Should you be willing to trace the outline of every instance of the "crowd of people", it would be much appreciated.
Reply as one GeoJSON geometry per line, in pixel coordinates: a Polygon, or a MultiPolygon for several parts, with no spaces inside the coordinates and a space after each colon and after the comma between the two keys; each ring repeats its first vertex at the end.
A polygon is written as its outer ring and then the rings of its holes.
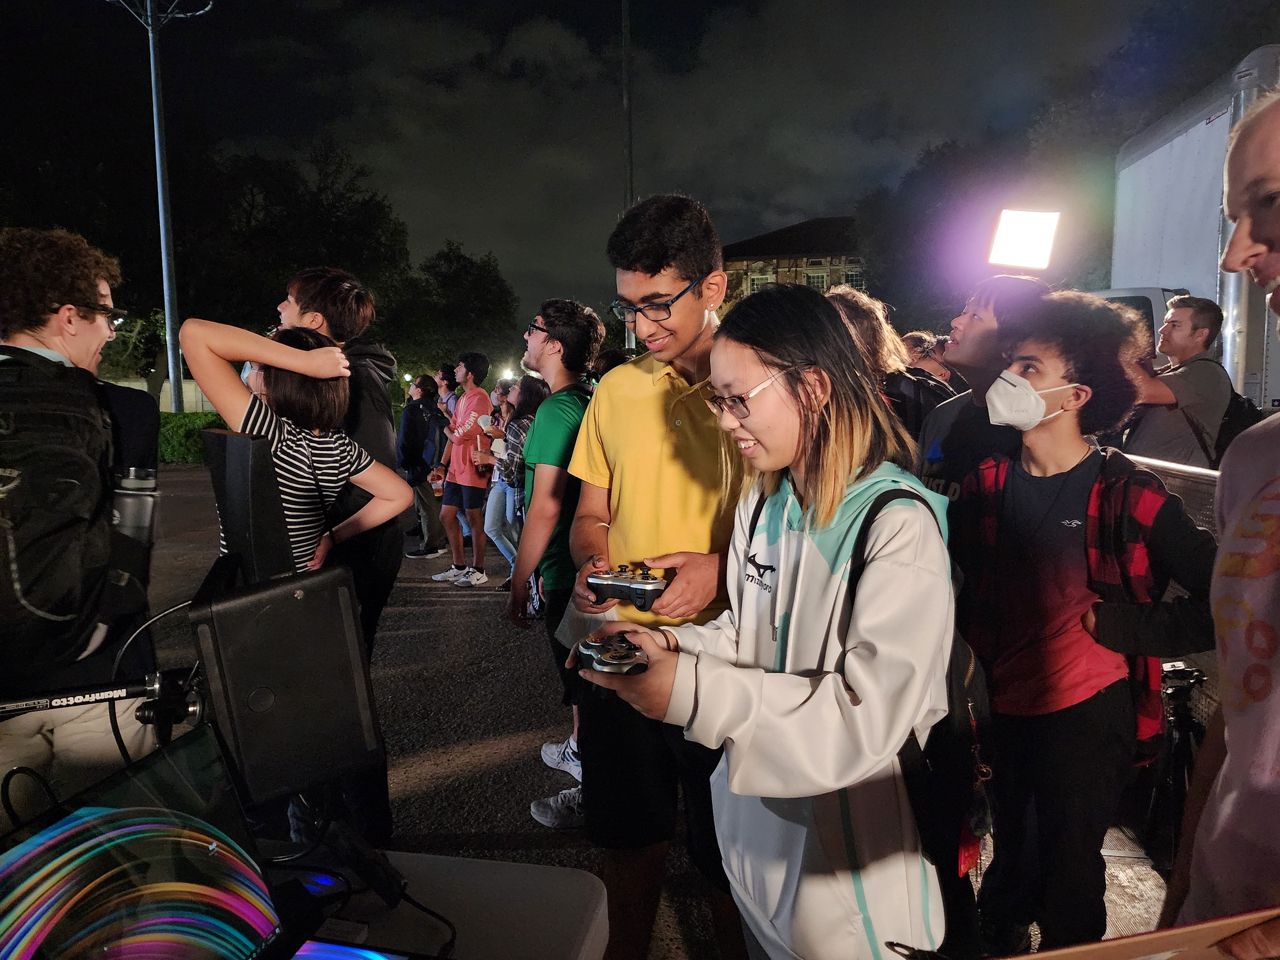
{"type": "MultiPolygon", "coordinates": [[[[1130,308],[1024,276],[995,276],[976,285],[946,335],[894,332],[885,305],[860,290],[770,284],[718,315],[729,293],[719,238],[705,206],[687,196],[657,195],[626,210],[604,246],[617,283],[609,313],[645,347],[640,356],[602,357],[606,325],[591,307],[570,299],[546,299],[524,332],[523,377],[488,390],[490,359],[474,351],[412,384],[395,437],[388,394],[395,360],[368,337],[374,298],[354,276],[332,267],[303,271],[289,281],[272,337],[194,318],[181,328],[191,374],[232,429],[269,438],[296,571],[342,562],[353,570],[368,654],[401,560],[449,556],[433,580],[462,589],[503,589],[513,626],[541,624],[566,711],[566,738],[542,746],[542,760],[580,782],[529,806],[543,826],[578,829],[603,852],[611,959],[647,955],[669,846],[683,823],[689,856],[703,878],[722,957],[879,957],[888,940],[962,959],[1027,952],[1034,923],[1043,949],[1100,941],[1106,928],[1103,839],[1135,764],[1147,759],[1161,729],[1160,659],[1219,648],[1223,704],[1201,755],[1163,924],[1183,923],[1280,903],[1279,851],[1268,821],[1280,786],[1274,759],[1280,736],[1271,666],[1277,651],[1277,419],[1242,433],[1221,462],[1215,533],[1197,527],[1175,495],[1125,453],[1196,466],[1217,466],[1217,434],[1234,392],[1213,352],[1223,315],[1211,300],[1172,298],[1155,346],[1170,364],[1153,369],[1150,325],[1130,308]],[[991,717],[980,738],[982,777],[961,783],[953,808],[921,812],[902,750],[931,741],[951,708],[949,665],[963,642],[986,673],[991,717]],[[587,578],[622,565],[648,568],[666,587],[648,609],[598,594],[587,578]],[[622,633],[648,657],[647,670],[628,676],[585,669],[577,644],[622,633]],[[963,845],[984,827],[967,813],[977,791],[989,800],[994,857],[975,900],[963,845]],[[404,550],[402,513],[414,506],[421,545],[404,550]],[[486,542],[502,554],[506,577],[488,586],[486,542]]],[[[0,231],[3,369],[22,351],[92,373],[111,329],[116,264],[64,231],[0,231]]],[[[1224,202],[1234,229],[1222,268],[1248,272],[1278,303],[1280,228],[1272,203],[1280,176],[1280,99],[1270,97],[1240,122],[1231,139],[1224,202]]],[[[383,844],[393,831],[383,769],[340,785],[367,838],[383,844]]],[[[61,748],[50,723],[0,724],[0,759],[35,765],[61,748]]],[[[1280,953],[1280,923],[1269,922],[1222,945],[1240,960],[1280,953]]],[[[74,718],[96,734],[97,770],[114,746],[98,715],[74,718]]]]}

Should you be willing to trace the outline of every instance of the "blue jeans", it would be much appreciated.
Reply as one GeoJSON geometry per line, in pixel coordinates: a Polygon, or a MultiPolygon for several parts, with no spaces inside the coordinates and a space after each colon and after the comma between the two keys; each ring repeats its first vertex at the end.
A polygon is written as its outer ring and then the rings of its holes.
{"type": "Polygon", "coordinates": [[[517,506],[517,491],[495,475],[486,504],[485,513],[485,532],[506,560],[513,570],[522,523],[517,506]]]}

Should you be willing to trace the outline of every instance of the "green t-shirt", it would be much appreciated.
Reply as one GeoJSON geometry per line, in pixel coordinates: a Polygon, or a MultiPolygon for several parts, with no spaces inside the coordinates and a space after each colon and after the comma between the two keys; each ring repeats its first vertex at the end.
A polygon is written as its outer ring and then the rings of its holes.
{"type": "MultiPolygon", "coordinates": [[[[539,406],[527,435],[524,447],[525,471],[525,503],[527,512],[534,495],[536,464],[546,464],[567,470],[573,453],[578,432],[590,399],[590,394],[575,385],[558,391],[539,406]]],[[[571,589],[577,571],[570,552],[570,531],[579,496],[581,482],[570,474],[567,482],[561,509],[546,550],[537,567],[545,589],[571,589]]]]}

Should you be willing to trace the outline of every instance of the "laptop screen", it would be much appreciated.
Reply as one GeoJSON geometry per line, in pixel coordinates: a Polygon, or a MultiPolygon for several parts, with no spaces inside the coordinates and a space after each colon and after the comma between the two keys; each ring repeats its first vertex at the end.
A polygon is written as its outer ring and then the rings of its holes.
{"type": "Polygon", "coordinates": [[[281,935],[281,921],[261,868],[216,736],[205,724],[30,823],[0,840],[0,960],[83,957],[167,960],[255,960],[281,935]]]}

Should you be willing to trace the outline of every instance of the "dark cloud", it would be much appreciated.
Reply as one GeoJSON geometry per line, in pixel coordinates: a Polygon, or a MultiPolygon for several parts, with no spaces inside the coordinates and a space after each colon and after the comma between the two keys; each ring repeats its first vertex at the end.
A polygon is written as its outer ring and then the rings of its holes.
{"type": "MultiPolygon", "coordinates": [[[[528,310],[547,295],[576,296],[600,304],[612,291],[602,246],[622,204],[624,190],[617,5],[445,0],[219,1],[208,15],[166,31],[166,89],[176,129],[195,124],[226,148],[297,155],[322,132],[349,146],[408,225],[414,257],[426,256],[451,237],[475,254],[493,250],[528,310]]],[[[634,3],[635,183],[640,194],[681,189],[708,202],[727,241],[812,216],[846,213],[861,194],[900,175],[927,143],[1024,126],[1058,82],[1080,76],[1125,38],[1130,20],[1146,0],[997,0],[982,4],[937,0],[898,4],[819,0],[719,0],[692,5],[674,0],[634,3]]],[[[108,45],[145,76],[142,30],[118,8],[77,0],[76,17],[93,17],[108,45]]]]}

